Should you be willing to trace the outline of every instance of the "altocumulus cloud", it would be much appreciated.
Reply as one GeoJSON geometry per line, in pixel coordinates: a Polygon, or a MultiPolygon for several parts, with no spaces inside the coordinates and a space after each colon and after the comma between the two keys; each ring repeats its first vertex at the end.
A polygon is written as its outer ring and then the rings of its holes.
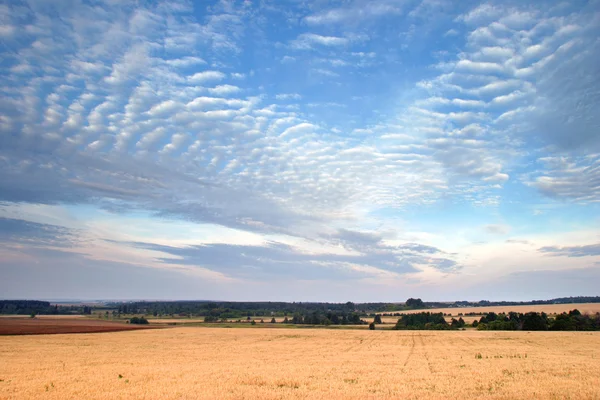
{"type": "MultiPolygon", "coordinates": [[[[403,3],[385,1],[306,4],[159,1],[133,6],[112,2],[13,2],[3,5],[0,118],[0,238],[7,249],[1,256],[22,267],[25,259],[40,261],[43,250],[65,260],[69,272],[88,261],[97,269],[105,262],[111,272],[126,264],[132,275],[162,268],[220,282],[301,279],[369,284],[376,280],[408,290],[408,280],[433,297],[439,293],[431,284],[469,277],[491,269],[471,258],[483,226],[498,253],[505,247],[531,243],[525,251],[536,259],[525,265],[494,267],[496,276],[545,262],[545,255],[564,255],[598,262],[595,247],[561,241],[568,233],[533,215],[531,209],[565,210],[591,232],[600,197],[599,82],[600,51],[597,3],[559,4],[464,3],[419,1],[403,3]],[[151,225],[170,221],[186,232],[151,230],[151,225]],[[48,210],[64,212],[64,222],[46,223],[48,210]],[[217,244],[209,240],[214,229],[228,229],[217,244]],[[509,228],[523,243],[504,241],[509,228]],[[118,219],[131,221],[132,226],[119,226],[118,219]]],[[[379,287],[369,286],[367,296],[378,297],[379,287]]]]}

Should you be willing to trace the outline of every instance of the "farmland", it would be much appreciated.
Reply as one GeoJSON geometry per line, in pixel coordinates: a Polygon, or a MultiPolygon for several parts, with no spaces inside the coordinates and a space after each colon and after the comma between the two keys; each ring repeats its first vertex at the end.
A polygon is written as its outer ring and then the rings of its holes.
{"type": "Polygon", "coordinates": [[[45,316],[45,318],[13,317],[12,318],[6,317],[0,318],[0,335],[25,335],[48,334],[83,333],[112,332],[148,328],[145,327],[121,323],[83,318],[66,318],[62,316],[45,316]]]}
{"type": "MultiPolygon", "coordinates": [[[[453,318],[457,318],[461,314],[466,323],[470,324],[475,320],[479,320],[482,315],[490,312],[501,313],[507,313],[511,311],[522,313],[533,311],[536,312],[544,312],[552,316],[564,312],[576,309],[583,313],[594,314],[600,312],[600,303],[588,303],[570,304],[567,303],[563,304],[535,305],[502,306],[451,308],[422,309],[399,311],[395,313],[404,314],[427,312],[437,313],[441,312],[445,314],[448,322],[453,318]],[[467,316],[469,313],[475,313],[476,315],[467,316]]],[[[170,324],[182,325],[191,324],[202,324],[204,320],[203,317],[181,318],[149,318],[150,323],[167,325],[170,324]]],[[[271,322],[271,318],[275,318],[276,323],[281,323],[285,320],[283,316],[257,316],[250,318],[255,320],[259,323],[262,318],[265,324],[271,322]]],[[[399,316],[391,316],[387,315],[382,317],[383,324],[394,325],[398,320],[399,316]]],[[[361,316],[362,320],[372,321],[372,317],[361,316]]],[[[367,326],[356,326],[367,329],[367,326]]],[[[246,321],[245,317],[240,320],[246,321]]],[[[235,319],[227,321],[235,321],[235,319]]]]}
{"type": "Polygon", "coordinates": [[[16,336],[0,336],[0,399],[44,398],[48,399],[81,398],[99,399],[134,398],[237,398],[283,399],[288,398],[465,398],[557,398],[592,399],[600,397],[600,332],[496,332],[456,331],[450,332],[293,329],[224,329],[189,327],[175,327],[170,329],[129,331],[104,334],[16,336]]]}
{"type": "MultiPolygon", "coordinates": [[[[554,316],[561,313],[576,309],[582,313],[593,314],[600,312],[600,303],[586,303],[572,304],[567,303],[563,304],[522,305],[504,306],[474,307],[459,307],[410,310],[400,311],[399,314],[406,314],[419,313],[425,311],[433,313],[443,313],[449,323],[452,318],[458,318],[460,315],[466,323],[470,325],[473,321],[481,319],[481,315],[493,312],[498,314],[503,313],[516,312],[520,313],[535,312],[544,312],[550,316],[554,316]]],[[[394,324],[398,321],[398,316],[383,316],[381,321],[387,324],[394,324]]]]}

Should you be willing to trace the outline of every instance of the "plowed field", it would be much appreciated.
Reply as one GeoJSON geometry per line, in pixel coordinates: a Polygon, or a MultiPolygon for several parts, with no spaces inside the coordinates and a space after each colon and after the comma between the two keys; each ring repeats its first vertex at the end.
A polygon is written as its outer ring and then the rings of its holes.
{"type": "Polygon", "coordinates": [[[90,319],[86,318],[75,318],[71,319],[63,318],[20,318],[0,318],[0,335],[25,335],[48,334],[83,333],[91,333],[108,332],[143,329],[148,327],[144,326],[90,319]]]}

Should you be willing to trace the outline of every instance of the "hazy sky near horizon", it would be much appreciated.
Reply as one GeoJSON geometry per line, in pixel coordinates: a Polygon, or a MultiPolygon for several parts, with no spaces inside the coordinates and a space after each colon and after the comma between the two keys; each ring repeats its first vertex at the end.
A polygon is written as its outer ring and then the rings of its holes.
{"type": "Polygon", "coordinates": [[[0,298],[285,300],[289,301],[401,301],[414,296],[427,300],[523,300],[575,295],[599,295],[600,269],[600,1],[560,2],[414,0],[396,1],[145,1],[133,2],[105,1],[11,1],[0,6],[0,298]]]}

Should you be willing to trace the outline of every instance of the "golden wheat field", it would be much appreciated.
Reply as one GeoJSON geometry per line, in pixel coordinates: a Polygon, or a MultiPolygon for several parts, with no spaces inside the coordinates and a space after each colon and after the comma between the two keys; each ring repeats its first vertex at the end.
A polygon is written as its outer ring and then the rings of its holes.
{"type": "Polygon", "coordinates": [[[403,399],[491,398],[498,399],[600,399],[600,333],[566,332],[386,331],[292,329],[238,329],[182,327],[169,329],[93,334],[22,336],[0,336],[0,398],[5,399],[285,399],[303,398],[330,399],[398,398],[403,399]]]}

